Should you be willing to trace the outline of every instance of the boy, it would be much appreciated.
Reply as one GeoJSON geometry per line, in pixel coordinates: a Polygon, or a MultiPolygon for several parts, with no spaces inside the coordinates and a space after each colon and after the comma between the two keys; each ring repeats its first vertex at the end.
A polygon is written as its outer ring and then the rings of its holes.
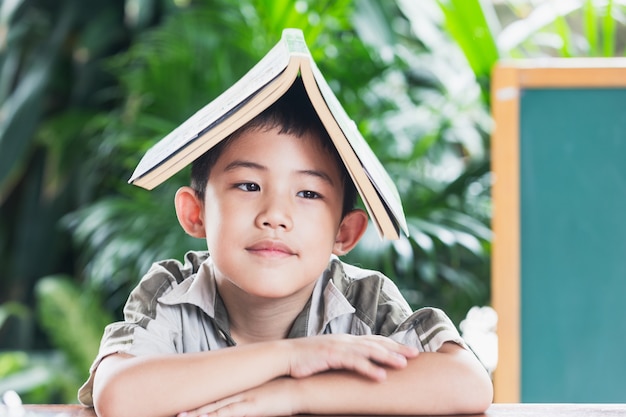
{"type": "Polygon", "coordinates": [[[337,258],[354,248],[367,227],[367,213],[355,208],[356,190],[308,99],[301,82],[297,81],[283,98],[192,164],[192,186],[179,189],[174,202],[180,224],[189,235],[207,240],[208,253],[187,253],[185,266],[172,260],[156,264],[132,293],[125,308],[125,321],[108,326],[88,381],[78,393],[83,404],[94,405],[99,416],[271,416],[299,414],[429,414],[472,413],[485,411],[492,399],[492,385],[487,373],[465,345],[443,311],[422,308],[413,314],[393,283],[381,274],[344,264],[337,258]]]}

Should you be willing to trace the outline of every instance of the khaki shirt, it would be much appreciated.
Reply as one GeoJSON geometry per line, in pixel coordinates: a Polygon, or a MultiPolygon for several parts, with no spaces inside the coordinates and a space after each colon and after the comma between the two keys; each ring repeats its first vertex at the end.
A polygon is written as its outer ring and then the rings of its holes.
{"type": "MultiPolygon", "coordinates": [[[[184,264],[174,260],[163,261],[155,264],[131,293],[124,310],[124,321],[113,323],[106,327],[98,354],[90,370],[90,377],[80,389],[78,395],[80,402],[89,406],[93,405],[92,395],[93,375],[102,358],[115,353],[126,353],[134,356],[198,352],[219,349],[236,345],[230,335],[227,311],[217,291],[211,258],[206,252],[188,252],[184,264]]],[[[343,262],[333,256],[326,270],[316,283],[310,300],[296,319],[288,336],[294,338],[326,334],[383,335],[404,344],[415,346],[421,351],[428,352],[436,351],[448,340],[466,347],[452,322],[440,309],[423,308],[413,312],[394,283],[379,272],[361,269],[343,262]]]]}

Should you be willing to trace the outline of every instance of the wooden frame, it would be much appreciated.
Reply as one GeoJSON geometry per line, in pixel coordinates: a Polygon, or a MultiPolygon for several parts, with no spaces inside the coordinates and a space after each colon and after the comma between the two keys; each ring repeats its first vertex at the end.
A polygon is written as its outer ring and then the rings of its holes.
{"type": "Polygon", "coordinates": [[[494,211],[492,223],[494,234],[492,258],[492,304],[499,316],[498,326],[499,352],[498,366],[494,374],[495,402],[519,402],[521,398],[521,338],[520,241],[520,158],[519,149],[520,127],[520,94],[523,89],[544,88],[626,87],[626,58],[555,58],[550,59],[501,62],[495,67],[492,80],[492,112],[495,124],[491,145],[492,167],[494,178],[492,193],[494,211]]]}

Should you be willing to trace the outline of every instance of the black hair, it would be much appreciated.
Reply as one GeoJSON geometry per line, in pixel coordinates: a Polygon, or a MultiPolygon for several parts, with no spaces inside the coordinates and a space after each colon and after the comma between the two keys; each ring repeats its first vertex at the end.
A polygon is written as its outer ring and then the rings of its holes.
{"type": "Polygon", "coordinates": [[[197,159],[192,163],[191,174],[191,185],[199,199],[204,200],[204,195],[211,169],[230,142],[246,132],[257,129],[268,129],[279,128],[280,134],[291,134],[301,138],[307,134],[311,134],[320,140],[321,145],[332,157],[340,170],[344,192],[342,217],[356,207],[357,191],[338,153],[320,119],[308,98],[305,88],[299,76],[294,83],[282,97],[261,113],[197,159]]]}

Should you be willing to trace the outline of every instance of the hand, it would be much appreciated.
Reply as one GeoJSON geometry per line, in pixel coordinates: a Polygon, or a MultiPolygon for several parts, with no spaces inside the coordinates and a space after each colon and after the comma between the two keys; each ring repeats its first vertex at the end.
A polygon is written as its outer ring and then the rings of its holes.
{"type": "Polygon", "coordinates": [[[404,368],[407,364],[407,359],[417,356],[419,352],[416,348],[400,344],[384,336],[359,336],[343,334],[341,335],[326,335],[286,340],[291,346],[289,357],[289,375],[295,378],[301,378],[329,370],[346,370],[355,372],[376,381],[384,380],[386,376],[385,366],[397,369],[404,368]]]}
{"type": "Polygon", "coordinates": [[[277,350],[277,355],[286,355],[288,367],[284,375],[293,378],[277,378],[244,392],[227,397],[194,410],[181,413],[176,417],[225,417],[251,415],[262,417],[292,415],[301,412],[294,389],[296,382],[295,378],[303,378],[329,370],[342,370],[356,373],[375,381],[383,381],[386,377],[386,368],[400,369],[407,365],[407,359],[417,356],[419,352],[416,348],[400,344],[386,337],[380,336],[322,335],[303,338],[281,340],[282,348],[277,350]]]}
{"type": "Polygon", "coordinates": [[[261,417],[274,416],[289,416],[299,413],[293,402],[294,397],[291,390],[294,380],[290,378],[278,378],[263,385],[201,407],[197,409],[177,414],[177,417],[228,417],[251,416],[261,417]]]}

